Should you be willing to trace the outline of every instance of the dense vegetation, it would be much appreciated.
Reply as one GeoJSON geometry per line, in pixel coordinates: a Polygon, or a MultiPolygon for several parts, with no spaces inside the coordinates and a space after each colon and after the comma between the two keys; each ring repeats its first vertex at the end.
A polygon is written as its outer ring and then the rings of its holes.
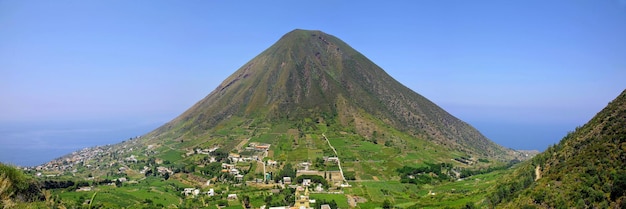
{"type": "Polygon", "coordinates": [[[26,175],[21,171],[11,166],[0,163],[0,208],[9,208],[14,206],[19,203],[28,202],[38,201],[43,200],[44,197],[41,191],[40,184],[29,176],[26,175]]]}
{"type": "Polygon", "coordinates": [[[617,208],[626,208],[626,140],[626,90],[586,124],[565,136],[558,144],[550,147],[543,153],[520,166],[513,174],[506,176],[488,199],[488,204],[508,208],[617,208]]]}
{"type": "Polygon", "coordinates": [[[427,163],[426,166],[420,167],[416,167],[404,166],[396,170],[400,174],[402,183],[423,184],[431,184],[436,183],[442,181],[447,181],[452,179],[449,172],[452,168],[452,164],[447,163],[443,163],[437,164],[427,163]]]}

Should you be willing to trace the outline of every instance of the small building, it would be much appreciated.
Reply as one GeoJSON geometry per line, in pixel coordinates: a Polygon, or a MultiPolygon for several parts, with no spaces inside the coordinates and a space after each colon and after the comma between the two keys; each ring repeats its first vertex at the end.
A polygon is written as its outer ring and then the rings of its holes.
{"type": "Polygon", "coordinates": [[[231,170],[229,169],[234,169],[236,166],[232,164],[222,163],[222,167],[223,169],[227,169],[231,170]]]}
{"type": "Polygon", "coordinates": [[[325,161],[330,162],[335,162],[335,163],[339,161],[339,158],[337,157],[329,157],[325,159],[327,160],[325,161]]]}
{"type": "Polygon", "coordinates": [[[86,187],[81,187],[75,191],[78,191],[76,192],[87,191],[91,191],[92,189],[93,188],[88,186],[86,187]]]}
{"type": "Polygon", "coordinates": [[[228,194],[227,199],[230,200],[237,200],[237,194],[228,194]]]}
{"type": "Polygon", "coordinates": [[[291,184],[291,177],[283,177],[283,183],[286,184],[291,184]]]}
{"type": "Polygon", "coordinates": [[[189,194],[193,194],[194,196],[198,194],[199,194],[199,190],[198,189],[192,188],[184,188],[184,190],[180,193],[182,193],[186,196],[191,195],[189,194]],[[197,194],[196,191],[196,189],[197,190],[197,194]]]}
{"type": "Polygon", "coordinates": [[[321,204],[321,209],[331,209],[330,205],[326,204],[322,205],[321,204]]]}
{"type": "Polygon", "coordinates": [[[174,172],[169,169],[165,167],[161,166],[157,167],[157,172],[160,174],[164,175],[165,173],[174,174],[172,173],[174,172]]]}
{"type": "Polygon", "coordinates": [[[240,171],[238,169],[234,168],[229,170],[230,174],[235,175],[241,174],[240,173],[240,171]]]}
{"type": "Polygon", "coordinates": [[[301,162],[303,163],[299,163],[298,166],[302,168],[304,171],[308,171],[310,166],[311,166],[311,163],[307,162],[301,162]]]}
{"type": "Polygon", "coordinates": [[[215,196],[215,192],[213,188],[209,189],[209,191],[207,193],[208,196],[210,197],[215,196]]]}
{"type": "Polygon", "coordinates": [[[269,149],[271,145],[269,144],[259,144],[261,145],[257,145],[253,148],[255,148],[255,150],[260,151],[265,151],[269,150],[269,149]]]}
{"type": "Polygon", "coordinates": [[[124,158],[124,161],[129,162],[137,163],[137,157],[136,159],[135,155],[130,155],[130,157],[124,158]]]}
{"type": "Polygon", "coordinates": [[[210,153],[215,151],[220,148],[218,147],[214,147],[208,150],[209,153],[210,151],[210,153]]]}
{"type": "Polygon", "coordinates": [[[303,179],[302,186],[305,187],[310,186],[312,182],[311,179],[303,179]]]}

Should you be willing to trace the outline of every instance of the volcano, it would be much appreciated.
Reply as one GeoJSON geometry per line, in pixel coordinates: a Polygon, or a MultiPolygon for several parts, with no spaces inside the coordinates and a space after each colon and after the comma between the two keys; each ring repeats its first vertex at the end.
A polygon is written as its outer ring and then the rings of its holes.
{"type": "MultiPolygon", "coordinates": [[[[323,124],[334,132],[349,133],[360,139],[381,143],[394,140],[395,144],[404,142],[392,133],[401,133],[416,139],[424,140],[468,155],[504,159],[510,158],[511,150],[502,147],[489,140],[473,127],[450,114],[429,100],[398,82],[366,57],[338,38],[320,31],[296,29],[286,34],[270,47],[244,65],[225,80],[213,91],[178,117],[149,134],[153,138],[159,138],[167,140],[185,140],[185,138],[202,138],[207,135],[213,135],[236,118],[239,121],[250,120],[250,124],[241,124],[246,126],[263,124],[264,127],[270,128],[285,123],[289,130],[297,129],[297,135],[301,136],[320,131],[319,125],[323,124]]],[[[258,129],[254,134],[260,134],[258,129]]]]}

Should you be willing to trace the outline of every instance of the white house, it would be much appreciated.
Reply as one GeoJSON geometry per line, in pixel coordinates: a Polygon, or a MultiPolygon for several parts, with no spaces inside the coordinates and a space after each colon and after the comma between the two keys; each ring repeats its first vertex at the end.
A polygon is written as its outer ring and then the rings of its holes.
{"type": "Polygon", "coordinates": [[[302,186],[305,187],[309,186],[312,182],[311,179],[303,179],[302,186]]]}
{"type": "Polygon", "coordinates": [[[182,193],[186,196],[190,195],[188,194],[193,194],[195,191],[194,192],[195,188],[184,188],[184,190],[180,193],[182,193]]]}
{"type": "Polygon", "coordinates": [[[240,172],[238,169],[234,168],[232,170],[231,168],[229,172],[233,175],[237,175],[241,173],[240,172]]]}
{"type": "Polygon", "coordinates": [[[268,160],[267,163],[268,166],[276,166],[277,165],[277,161],[272,160],[268,160]]]}

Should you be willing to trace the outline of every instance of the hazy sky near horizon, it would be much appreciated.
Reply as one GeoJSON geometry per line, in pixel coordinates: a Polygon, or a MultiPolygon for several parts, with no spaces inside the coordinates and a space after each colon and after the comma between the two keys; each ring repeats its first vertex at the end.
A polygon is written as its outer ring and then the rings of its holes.
{"type": "MultiPolygon", "coordinates": [[[[87,121],[105,121],[110,124],[159,124],[169,121],[209,93],[225,78],[276,41],[284,34],[296,28],[321,30],[338,37],[362,53],[403,84],[428,98],[454,115],[476,127],[489,138],[505,146],[520,149],[544,149],[550,144],[558,142],[565,133],[586,122],[626,88],[626,0],[413,1],[386,2],[380,1],[136,1],[109,0],[105,1],[46,1],[0,0],[0,124],[69,124],[87,121]]],[[[0,144],[8,144],[13,138],[0,135],[0,144]]]]}

